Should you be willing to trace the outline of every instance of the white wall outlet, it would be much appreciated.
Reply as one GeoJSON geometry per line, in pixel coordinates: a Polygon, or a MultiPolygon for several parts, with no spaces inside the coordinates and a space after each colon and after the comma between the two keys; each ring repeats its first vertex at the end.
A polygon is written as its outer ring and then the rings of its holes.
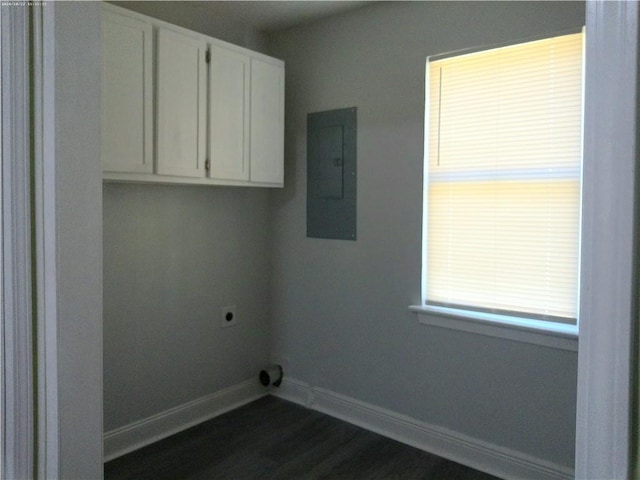
{"type": "Polygon", "coordinates": [[[221,310],[221,327],[226,328],[237,324],[237,319],[236,308],[235,304],[230,306],[224,307],[221,310]]]}

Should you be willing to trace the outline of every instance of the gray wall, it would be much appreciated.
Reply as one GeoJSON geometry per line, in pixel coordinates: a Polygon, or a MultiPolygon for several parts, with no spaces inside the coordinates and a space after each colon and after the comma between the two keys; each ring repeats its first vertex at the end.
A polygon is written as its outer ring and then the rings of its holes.
{"type": "MultiPolygon", "coordinates": [[[[103,192],[104,246],[104,428],[106,432],[257,376],[268,359],[269,332],[267,323],[269,310],[268,191],[264,189],[246,188],[105,184],[103,192]],[[238,325],[224,329],[220,327],[221,309],[234,303],[237,307],[238,325]]],[[[241,24],[207,15],[188,2],[125,2],[127,7],[255,50],[261,48],[260,35],[241,24]]]]}
{"type": "Polygon", "coordinates": [[[288,376],[424,421],[566,466],[573,466],[574,456],[577,354],[570,352],[418,324],[406,306],[420,303],[421,215],[425,59],[428,55],[565,30],[584,25],[584,5],[579,2],[383,2],[328,20],[281,32],[272,37],[271,53],[286,61],[286,187],[272,195],[272,354],[284,363],[288,376]],[[358,109],[358,242],[306,239],[306,114],[311,112],[354,106],[358,109]]]}
{"type": "MultiPolygon", "coordinates": [[[[102,289],[101,228],[100,99],[101,51],[100,7],[95,3],[60,2],[52,6],[55,18],[54,32],[56,53],[54,62],[55,78],[45,78],[46,84],[54,89],[55,153],[57,248],[55,256],[57,268],[57,328],[57,361],[56,368],[48,365],[50,373],[57,369],[57,387],[54,379],[47,378],[49,393],[57,392],[57,417],[46,420],[58,423],[58,437],[59,479],[102,479],[102,289]]],[[[55,255],[48,253],[49,260],[55,255]]]]}
{"type": "Polygon", "coordinates": [[[268,215],[267,191],[246,188],[104,184],[104,386],[105,432],[255,377],[268,360],[268,259],[267,255],[268,215]],[[221,329],[221,308],[236,304],[238,325],[221,329]]]}

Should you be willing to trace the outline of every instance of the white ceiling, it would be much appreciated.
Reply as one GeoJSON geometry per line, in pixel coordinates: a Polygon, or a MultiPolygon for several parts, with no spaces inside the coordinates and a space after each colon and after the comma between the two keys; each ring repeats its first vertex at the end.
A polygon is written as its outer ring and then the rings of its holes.
{"type": "Polygon", "coordinates": [[[261,31],[272,31],[286,28],[357,8],[365,5],[369,1],[351,1],[343,0],[335,1],[324,0],[320,1],[310,0],[291,0],[287,1],[255,0],[250,1],[240,0],[225,1],[221,0],[203,0],[197,3],[197,8],[212,11],[218,14],[244,22],[261,31]]]}

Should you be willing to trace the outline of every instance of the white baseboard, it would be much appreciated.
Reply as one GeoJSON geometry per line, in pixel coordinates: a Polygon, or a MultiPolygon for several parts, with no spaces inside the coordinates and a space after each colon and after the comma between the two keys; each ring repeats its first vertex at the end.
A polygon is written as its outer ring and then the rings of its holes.
{"type": "Polygon", "coordinates": [[[275,396],[309,408],[313,408],[313,388],[308,384],[297,380],[284,377],[280,386],[278,387],[270,387],[270,393],[275,396]]]}
{"type": "Polygon", "coordinates": [[[434,426],[376,406],[292,379],[285,378],[279,388],[271,390],[271,394],[332,416],[428,452],[501,478],[547,480],[569,480],[575,478],[573,469],[483,441],[442,427],[434,426]]]}
{"type": "Polygon", "coordinates": [[[104,462],[108,461],[143,447],[248,403],[268,394],[268,390],[259,384],[257,379],[252,379],[157,414],[105,433],[104,438],[104,462]]]}

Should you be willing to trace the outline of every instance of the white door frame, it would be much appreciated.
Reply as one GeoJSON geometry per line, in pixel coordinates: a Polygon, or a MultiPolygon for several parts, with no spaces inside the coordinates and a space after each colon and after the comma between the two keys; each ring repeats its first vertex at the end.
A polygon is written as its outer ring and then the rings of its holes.
{"type": "Polygon", "coordinates": [[[586,35],[584,194],[583,214],[581,296],[579,337],[576,434],[576,479],[627,479],[631,472],[631,439],[635,425],[632,403],[634,393],[633,376],[638,364],[634,354],[637,343],[635,328],[638,316],[638,301],[636,229],[637,214],[635,210],[636,188],[638,90],[638,2],[591,0],[587,2],[586,35]]]}
{"type": "Polygon", "coordinates": [[[0,396],[0,410],[2,415],[0,479],[58,478],[56,314],[56,242],[55,183],[53,93],[54,44],[52,10],[43,6],[24,6],[8,7],[2,6],[0,16],[1,87],[0,94],[2,113],[0,120],[2,162],[0,188],[0,234],[2,277],[0,281],[1,317],[2,390],[5,396],[0,396]],[[31,65],[33,76],[28,73],[31,65]]]}
{"type": "Polygon", "coordinates": [[[37,406],[36,474],[38,479],[77,478],[98,479],[102,477],[102,319],[101,218],[100,118],[101,12],[99,2],[35,2],[32,8],[33,104],[33,249],[35,301],[36,310],[35,323],[37,406]]]}
{"type": "Polygon", "coordinates": [[[33,135],[34,181],[33,185],[35,238],[36,290],[36,303],[37,307],[36,324],[37,333],[36,337],[37,359],[36,370],[38,394],[37,399],[37,460],[36,464],[37,478],[42,479],[59,478],[58,384],[57,317],[57,249],[55,133],[55,60],[54,9],[50,6],[36,4],[32,7],[33,31],[33,135]]]}
{"type": "Polygon", "coordinates": [[[2,80],[1,103],[2,164],[1,173],[2,208],[0,225],[2,249],[2,388],[4,395],[2,406],[2,450],[0,478],[13,479],[34,478],[34,419],[32,299],[32,281],[31,182],[30,178],[32,161],[30,143],[31,139],[29,83],[30,51],[29,9],[22,7],[3,7],[0,16],[0,48],[2,80]]]}

